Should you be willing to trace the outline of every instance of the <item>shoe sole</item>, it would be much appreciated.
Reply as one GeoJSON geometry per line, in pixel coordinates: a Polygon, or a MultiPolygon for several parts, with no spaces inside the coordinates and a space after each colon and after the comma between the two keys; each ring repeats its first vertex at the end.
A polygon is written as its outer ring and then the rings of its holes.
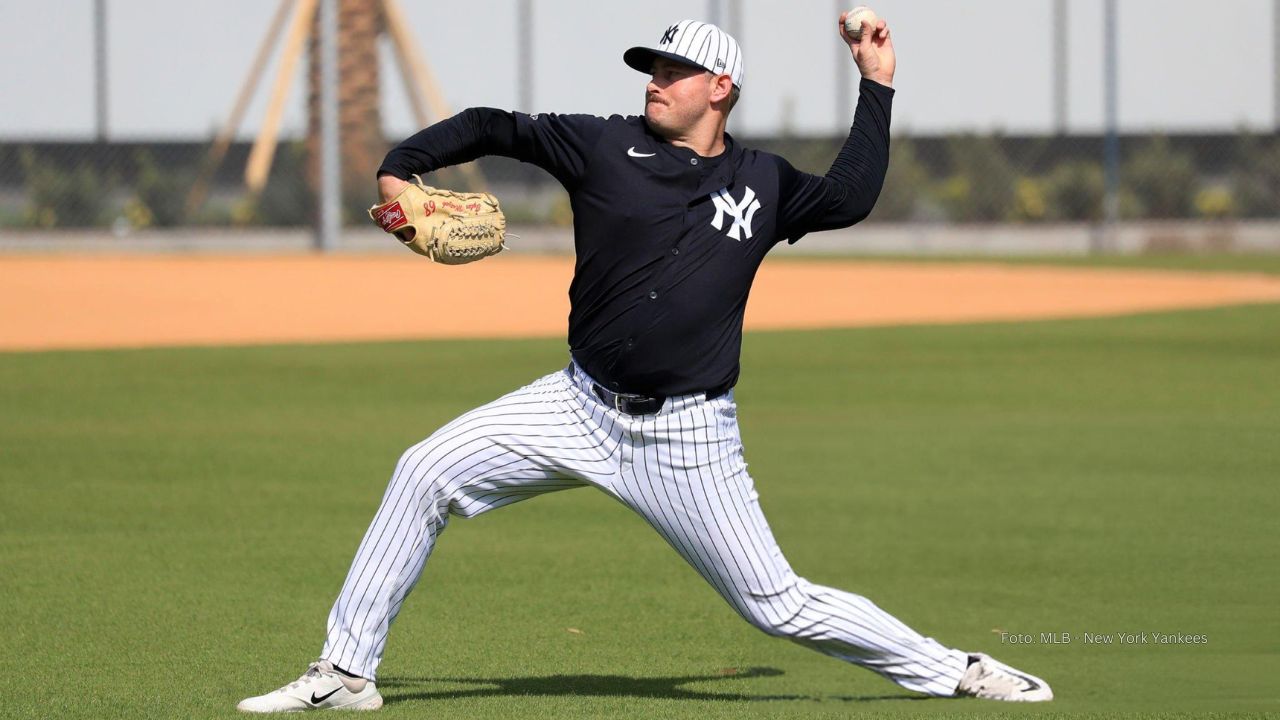
{"type": "Polygon", "coordinates": [[[338,705],[321,708],[293,708],[282,710],[250,710],[236,706],[241,713],[252,714],[295,713],[308,712],[314,710],[374,711],[380,709],[383,705],[383,698],[377,692],[370,697],[364,698],[342,705],[338,705]]]}

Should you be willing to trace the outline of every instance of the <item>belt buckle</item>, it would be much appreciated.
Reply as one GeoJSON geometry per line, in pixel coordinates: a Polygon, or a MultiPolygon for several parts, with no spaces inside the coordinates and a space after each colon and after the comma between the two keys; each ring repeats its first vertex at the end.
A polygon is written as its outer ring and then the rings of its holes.
{"type": "Polygon", "coordinates": [[[593,389],[598,397],[612,406],[615,411],[622,413],[626,412],[623,407],[623,398],[622,394],[611,390],[598,383],[593,383],[593,389]]]}

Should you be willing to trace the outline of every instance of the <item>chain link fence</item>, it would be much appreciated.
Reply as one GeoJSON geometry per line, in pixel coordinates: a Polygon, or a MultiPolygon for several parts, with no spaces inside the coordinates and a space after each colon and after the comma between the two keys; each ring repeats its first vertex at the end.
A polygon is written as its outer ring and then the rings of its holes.
{"type": "MultiPolygon", "coordinates": [[[[893,141],[889,173],[871,222],[1017,223],[1024,224],[1071,222],[1096,223],[1103,219],[1104,196],[1103,137],[1095,135],[1016,136],[961,134],[940,136],[899,136],[893,141]]],[[[1125,220],[1242,219],[1280,219],[1280,136],[1242,132],[1229,135],[1128,135],[1121,138],[1120,218],[1125,220]]],[[[838,140],[815,142],[760,138],[759,146],[779,152],[807,170],[821,172],[838,146],[838,140]]]]}
{"type": "MultiPolygon", "coordinates": [[[[194,227],[307,226],[314,220],[316,191],[303,141],[282,144],[264,191],[256,196],[244,192],[243,173],[249,149],[246,143],[233,144],[198,206],[187,202],[208,153],[207,143],[143,142],[28,142],[0,140],[0,227],[57,230],[99,227],[121,233],[152,228],[194,227]]],[[[939,136],[896,136],[886,185],[870,222],[987,223],[1098,223],[1103,219],[1104,183],[1101,136],[1013,136],[962,134],[939,136]]],[[[1241,132],[1230,135],[1128,135],[1121,138],[1120,219],[1125,220],[1280,219],[1280,136],[1241,132]]],[[[564,223],[569,219],[554,180],[507,160],[487,158],[480,166],[491,187],[508,197],[513,219],[523,223],[564,223]]],[[[781,154],[802,169],[823,173],[841,144],[842,138],[758,138],[746,138],[743,143],[781,154]]],[[[372,186],[348,188],[343,216],[347,223],[362,223],[372,186]]]]}
{"type": "Polygon", "coordinates": [[[155,228],[195,227],[304,226],[313,222],[315,195],[305,171],[305,150],[299,142],[281,146],[267,187],[257,198],[244,191],[243,173],[249,147],[245,144],[234,145],[212,181],[205,201],[193,206],[187,202],[208,150],[208,144],[163,142],[0,142],[0,226],[61,231],[72,229],[109,229],[119,234],[155,228]]]}

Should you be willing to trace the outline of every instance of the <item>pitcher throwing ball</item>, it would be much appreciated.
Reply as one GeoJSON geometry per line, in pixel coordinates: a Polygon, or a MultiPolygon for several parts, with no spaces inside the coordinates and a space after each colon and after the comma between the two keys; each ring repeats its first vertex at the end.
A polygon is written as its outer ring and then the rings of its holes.
{"type": "Polygon", "coordinates": [[[774,540],[744,462],[733,389],[738,377],[743,315],[753,278],[766,253],[780,241],[796,242],[809,232],[852,226],[871,213],[887,169],[895,54],[885,21],[865,25],[857,43],[845,32],[842,15],[837,25],[861,73],[860,94],[850,134],[825,177],[800,172],[779,156],[742,147],[724,129],[744,83],[744,58],[736,40],[714,25],[684,19],[663,29],[656,47],[633,47],[623,54],[624,63],[648,76],[643,117],[525,114],[476,107],[421,131],[391,151],[377,174],[382,200],[398,197],[410,177],[487,155],[509,156],[545,168],[568,190],[573,211],[576,257],[568,331],[569,365],[460,417],[403,453],[328,618],[327,637],[319,658],[300,678],[276,691],[240,702],[240,710],[262,712],[330,708],[375,709],[383,703],[374,683],[393,619],[416,583],[451,515],[470,517],[544,493],[589,486],[612,496],[642,517],[748,622],[758,629],[879,674],[905,688],[935,696],[971,696],[1010,701],[1047,701],[1053,696],[1046,682],[981,655],[946,646],[911,629],[864,597],[810,582],[795,573],[774,540]]]}

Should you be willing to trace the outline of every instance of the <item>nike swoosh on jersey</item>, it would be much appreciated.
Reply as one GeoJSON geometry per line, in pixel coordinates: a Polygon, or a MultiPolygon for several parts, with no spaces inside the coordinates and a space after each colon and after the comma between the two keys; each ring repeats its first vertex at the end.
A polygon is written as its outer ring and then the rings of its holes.
{"type": "Polygon", "coordinates": [[[650,153],[646,154],[642,153],[638,153],[633,146],[628,149],[627,154],[631,157],[639,158],[652,157],[657,153],[650,153]]]}

